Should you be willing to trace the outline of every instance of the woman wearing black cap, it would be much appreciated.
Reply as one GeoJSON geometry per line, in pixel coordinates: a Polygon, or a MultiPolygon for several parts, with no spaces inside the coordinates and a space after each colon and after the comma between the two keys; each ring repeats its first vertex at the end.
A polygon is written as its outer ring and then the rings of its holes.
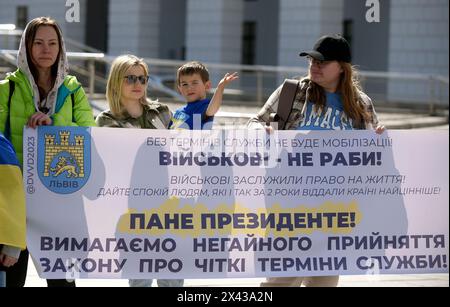
{"type": "MultiPolygon", "coordinates": [[[[349,44],[341,35],[328,35],[320,38],[314,46],[313,50],[300,53],[301,57],[307,57],[309,64],[308,76],[300,80],[292,107],[285,119],[275,116],[279,110],[280,93],[282,89],[282,85],[272,94],[260,112],[248,122],[248,128],[264,128],[270,131],[279,125],[269,125],[274,121],[284,122],[279,128],[287,130],[339,130],[370,129],[380,133],[384,132],[384,127],[380,126],[370,98],[362,91],[359,83],[355,77],[356,73],[355,69],[351,64],[351,53],[349,44]]],[[[285,277],[269,278],[261,286],[271,286],[292,287],[304,285],[309,286],[337,286],[340,276],[317,276],[313,277],[285,277]]]]}
{"type": "MultiPolygon", "coordinates": [[[[327,35],[320,38],[316,43],[313,50],[300,53],[302,57],[306,56],[309,62],[309,72],[307,77],[301,79],[291,111],[284,126],[284,130],[341,130],[364,129],[374,129],[379,133],[384,132],[384,127],[378,125],[378,120],[371,99],[361,90],[361,86],[356,78],[356,69],[352,66],[350,46],[344,38],[338,35],[331,36],[327,35]]],[[[273,115],[277,112],[282,86],[280,86],[269,98],[259,113],[249,121],[248,128],[263,128],[270,129],[265,126],[273,121],[273,115]]]]}

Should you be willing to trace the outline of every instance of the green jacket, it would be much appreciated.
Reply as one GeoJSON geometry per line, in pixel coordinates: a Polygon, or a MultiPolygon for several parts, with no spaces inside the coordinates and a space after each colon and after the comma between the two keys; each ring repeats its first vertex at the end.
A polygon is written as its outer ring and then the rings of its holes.
{"type": "MultiPolygon", "coordinates": [[[[0,81],[0,132],[4,133],[11,141],[16,151],[19,162],[23,165],[23,129],[29,119],[36,111],[32,95],[32,88],[26,76],[19,69],[7,76],[5,80],[0,81]],[[10,108],[8,108],[9,84],[10,79],[15,83],[15,88],[11,100],[10,108]],[[9,130],[6,126],[8,121],[9,116],[9,130]]],[[[51,117],[54,126],[96,126],[92,110],[88,101],[85,93],[81,85],[74,76],[66,76],[63,85],[59,86],[55,112],[51,117]],[[72,106],[71,94],[74,93],[74,105],[72,106]]]]}
{"type": "Polygon", "coordinates": [[[157,129],[167,129],[171,121],[172,114],[167,106],[156,102],[147,102],[147,104],[143,105],[143,112],[142,116],[138,118],[134,118],[129,115],[125,110],[122,118],[118,118],[112,114],[110,110],[106,110],[99,114],[96,119],[96,122],[99,127],[128,128],[157,129]]]}

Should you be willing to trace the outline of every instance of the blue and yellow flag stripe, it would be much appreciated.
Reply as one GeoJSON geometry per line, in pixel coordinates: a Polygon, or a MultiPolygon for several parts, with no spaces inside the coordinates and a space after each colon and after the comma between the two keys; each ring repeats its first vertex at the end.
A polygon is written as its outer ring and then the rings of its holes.
{"type": "Polygon", "coordinates": [[[12,165],[19,166],[19,163],[12,145],[4,136],[0,134],[0,165],[12,165]]]}
{"type": "Polygon", "coordinates": [[[8,245],[21,248],[25,248],[26,244],[26,224],[25,195],[23,187],[22,176],[19,164],[13,148],[11,144],[4,136],[0,134],[0,244],[8,245]]]}

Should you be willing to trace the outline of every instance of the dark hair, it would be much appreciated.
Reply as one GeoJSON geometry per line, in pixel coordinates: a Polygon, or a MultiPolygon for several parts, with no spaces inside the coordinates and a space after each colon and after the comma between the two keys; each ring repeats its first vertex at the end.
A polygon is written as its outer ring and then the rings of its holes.
{"type": "Polygon", "coordinates": [[[206,67],[201,63],[197,61],[193,61],[185,64],[180,67],[177,72],[177,83],[179,86],[181,76],[186,76],[186,75],[190,76],[194,74],[198,74],[200,75],[203,82],[204,83],[205,83],[210,80],[209,79],[209,73],[206,67]]]}
{"type": "Polygon", "coordinates": [[[49,26],[54,28],[58,38],[59,52],[57,58],[55,62],[51,67],[52,81],[54,82],[57,75],[59,62],[62,50],[62,32],[59,26],[55,20],[49,17],[39,17],[34,19],[29,22],[26,28],[25,39],[27,59],[29,68],[36,82],[38,78],[38,71],[32,60],[31,52],[33,44],[38,28],[42,26],[49,26]]]}

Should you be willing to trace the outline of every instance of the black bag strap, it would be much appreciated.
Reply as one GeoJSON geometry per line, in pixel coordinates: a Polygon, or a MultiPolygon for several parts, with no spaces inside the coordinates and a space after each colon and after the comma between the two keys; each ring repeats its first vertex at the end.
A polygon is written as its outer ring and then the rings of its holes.
{"type": "Polygon", "coordinates": [[[5,137],[11,141],[11,131],[10,124],[11,112],[10,108],[11,104],[11,100],[15,89],[15,82],[11,80],[8,80],[9,86],[9,93],[7,105],[8,109],[8,114],[6,122],[5,131],[5,137]]]}
{"type": "Polygon", "coordinates": [[[75,98],[75,94],[73,93],[71,93],[71,97],[72,111],[72,122],[75,122],[74,112],[75,98]]]}
{"type": "Polygon", "coordinates": [[[286,79],[283,84],[280,95],[277,112],[278,120],[278,130],[284,130],[288,119],[291,113],[293,105],[296,95],[299,84],[299,80],[286,79]]]}
{"type": "Polygon", "coordinates": [[[9,90],[8,105],[8,109],[9,109],[11,102],[12,96],[14,92],[15,88],[15,82],[11,80],[9,80],[9,90]]]}

